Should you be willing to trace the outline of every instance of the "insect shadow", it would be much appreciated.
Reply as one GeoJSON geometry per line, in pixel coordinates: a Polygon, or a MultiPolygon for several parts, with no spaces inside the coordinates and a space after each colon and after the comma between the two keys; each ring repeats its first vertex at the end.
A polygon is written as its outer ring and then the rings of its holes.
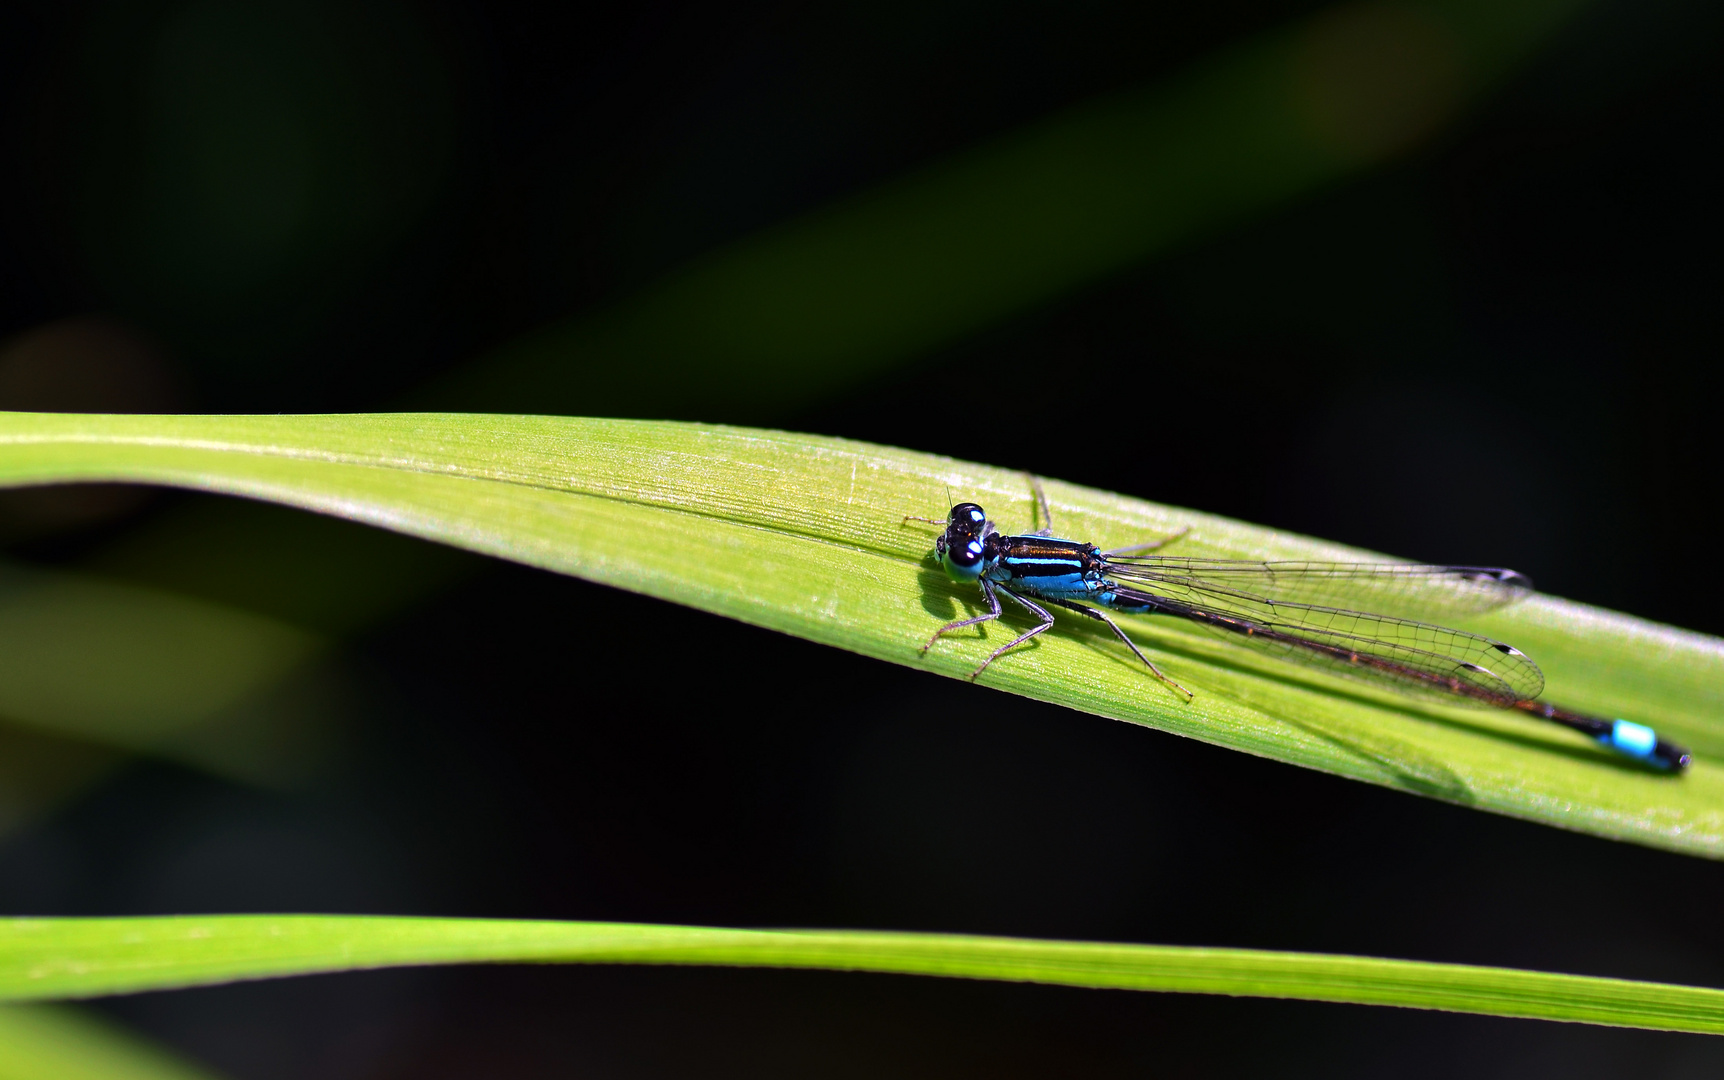
{"type": "MultiPolygon", "coordinates": [[[[933,619],[938,620],[934,625],[939,626],[956,619],[959,608],[959,592],[961,587],[951,582],[929,556],[918,572],[918,584],[920,588],[922,609],[933,619]]],[[[980,596],[978,592],[976,602],[981,611],[986,609],[980,606],[980,596]]]]}

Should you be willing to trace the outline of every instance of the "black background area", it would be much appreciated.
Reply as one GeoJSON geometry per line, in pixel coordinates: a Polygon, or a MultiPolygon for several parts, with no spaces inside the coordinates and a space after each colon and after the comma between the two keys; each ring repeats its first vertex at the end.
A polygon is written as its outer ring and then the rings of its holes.
{"type": "MultiPolygon", "coordinates": [[[[333,661],[355,704],[341,767],[296,791],[255,789],[161,762],[139,762],[0,844],[0,911],[57,915],[292,910],[917,929],[1347,952],[1721,985],[1720,867],[1370,788],[828,650],[634,595],[474,558],[465,581],[348,640],[333,661]]],[[[1719,17],[1709,5],[1671,2],[1588,7],[1466,119],[1406,158],[892,370],[778,425],[953,454],[1422,559],[1516,566],[1550,592],[1713,633],[1724,632],[1716,537],[1720,226],[1711,153],[1720,133],[1719,17]],[[1052,369],[1070,382],[1067,394],[1016,393],[1052,369]]],[[[436,173],[388,228],[329,241],[345,276],[288,267],[285,305],[176,308],[103,259],[83,193],[105,85],[81,66],[92,33],[175,5],[17,4],[0,11],[0,92],[17,167],[0,176],[0,334],[99,312],[151,341],[184,410],[386,410],[429,380],[525,330],[620,298],[694,256],[1100,93],[1150,83],[1183,63],[1315,9],[1301,4],[1101,5],[1057,13],[1037,5],[512,5],[404,5],[440,97],[420,150],[436,173]]],[[[341,975],[103,1001],[103,1012],[234,1077],[801,1075],[1712,1076],[1724,1065],[1724,1045],[1704,1038],[1354,1007],[810,973],[502,967],[341,975]]],[[[14,540],[12,558],[70,567],[195,500],[168,493],[14,540]]]]}

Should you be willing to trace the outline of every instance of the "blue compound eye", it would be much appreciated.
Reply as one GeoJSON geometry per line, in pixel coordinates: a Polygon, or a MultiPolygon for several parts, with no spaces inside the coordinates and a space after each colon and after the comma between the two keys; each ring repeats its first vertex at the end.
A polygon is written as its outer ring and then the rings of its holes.
{"type": "Polygon", "coordinates": [[[985,511],[979,505],[972,503],[964,503],[953,506],[948,517],[948,524],[959,528],[966,532],[979,532],[986,521],[985,511]]]}
{"type": "Polygon", "coordinates": [[[984,552],[981,540],[972,539],[960,544],[954,544],[947,548],[942,561],[949,576],[956,581],[974,581],[980,576],[984,552]]]}

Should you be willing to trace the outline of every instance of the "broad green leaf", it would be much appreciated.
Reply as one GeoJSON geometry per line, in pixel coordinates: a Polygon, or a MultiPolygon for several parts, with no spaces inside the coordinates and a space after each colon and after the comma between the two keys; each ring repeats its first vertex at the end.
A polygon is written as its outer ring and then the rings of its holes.
{"type": "MultiPolygon", "coordinates": [[[[977,500],[1008,528],[1030,524],[1031,492],[1024,475],[941,457],[823,437],[680,423],[541,417],[433,414],[232,417],[0,415],[0,484],[123,479],[239,494],[333,514],[667,599],[892,662],[963,679],[1017,625],[989,628],[917,651],[936,625],[980,606],[977,591],[949,583],[929,559],[934,527],[901,520],[906,513],[939,516],[949,495],[977,500]]],[[[1692,746],[1698,763],[1683,776],[1644,770],[1566,731],[1515,715],[1411,703],[1256,656],[1170,621],[1129,620],[1129,629],[1169,674],[1196,693],[1189,703],[1150,679],[1117,642],[1073,621],[988,669],[980,684],[1337,774],[1543,823],[1710,857],[1724,855],[1724,642],[1552,598],[1534,598],[1476,624],[1530,652],[1546,669],[1548,696],[1569,707],[1628,716],[1692,746]]],[[[1051,481],[1046,486],[1061,533],[1113,546],[1191,526],[1181,550],[1192,555],[1263,558],[1360,558],[1369,554],[1214,517],[1051,481]]]]}
{"type": "Polygon", "coordinates": [[[0,1006],[0,1080],[214,1080],[215,1074],[123,1030],[111,1022],[70,1007],[52,1006],[0,1006]]]}
{"type": "Polygon", "coordinates": [[[27,1000],[81,997],[223,983],[237,980],[396,966],[486,962],[618,963],[824,969],[944,976],[1097,988],[1203,993],[1383,1005],[1691,1032],[1724,1033],[1724,990],[1508,969],[1336,955],[895,932],[754,930],[636,924],[370,916],[244,915],[69,919],[15,919],[0,923],[0,999],[27,1000]]]}

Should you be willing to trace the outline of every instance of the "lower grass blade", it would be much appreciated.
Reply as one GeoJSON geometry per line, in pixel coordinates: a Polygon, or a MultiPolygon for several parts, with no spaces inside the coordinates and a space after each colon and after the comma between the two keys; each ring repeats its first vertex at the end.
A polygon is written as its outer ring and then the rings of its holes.
{"type": "Polygon", "coordinates": [[[821,969],[984,979],[1091,988],[1216,994],[1392,1006],[1687,1032],[1724,1033],[1724,990],[1509,969],[1346,956],[1252,950],[1052,941],[960,935],[846,931],[769,931],[641,924],[359,916],[241,915],[122,918],[27,918],[0,923],[0,1000],[74,998],[216,984],[249,979],[398,966],[493,962],[610,963],[821,969]]]}

